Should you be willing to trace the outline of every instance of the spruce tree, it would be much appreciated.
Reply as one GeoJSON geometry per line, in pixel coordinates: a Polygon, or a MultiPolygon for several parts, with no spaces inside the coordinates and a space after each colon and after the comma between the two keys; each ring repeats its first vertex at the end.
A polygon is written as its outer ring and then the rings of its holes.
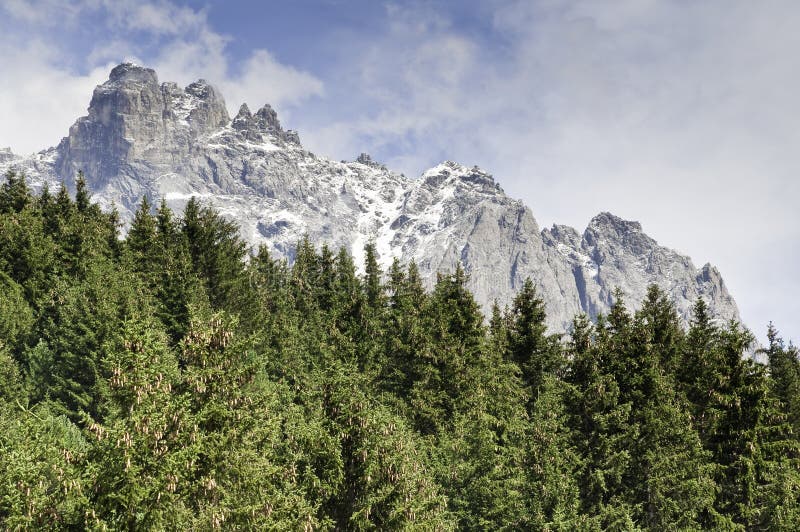
{"type": "Polygon", "coordinates": [[[792,425],[794,434],[800,434],[800,355],[796,347],[792,345],[786,346],[771,322],[767,330],[768,346],[762,351],[767,357],[770,378],[772,385],[772,396],[779,401],[788,421],[792,425]]]}
{"type": "Polygon", "coordinates": [[[586,530],[597,527],[597,522],[582,513],[579,480],[581,471],[585,465],[575,441],[578,436],[569,424],[570,418],[567,407],[568,399],[576,392],[571,386],[557,379],[552,375],[545,375],[542,381],[539,398],[531,409],[530,428],[529,486],[531,503],[528,509],[530,528],[541,530],[586,530]]]}
{"type": "Polygon", "coordinates": [[[374,242],[369,242],[364,246],[365,260],[364,266],[365,270],[365,276],[364,287],[367,303],[371,309],[377,310],[382,308],[384,295],[382,281],[382,272],[377,260],[377,251],[374,242]]]}
{"type": "Polygon", "coordinates": [[[548,335],[545,322],[546,316],[543,300],[537,295],[535,286],[530,279],[526,279],[521,289],[514,298],[511,310],[509,333],[509,347],[510,357],[521,369],[524,381],[531,387],[535,399],[539,388],[545,375],[560,375],[563,369],[563,362],[557,336],[548,335]]]}
{"type": "Polygon", "coordinates": [[[0,187],[0,213],[20,212],[33,202],[33,198],[26,182],[24,174],[18,174],[13,170],[9,170],[5,175],[5,182],[0,187]]]}
{"type": "Polygon", "coordinates": [[[141,274],[149,285],[155,285],[154,278],[157,274],[156,270],[161,266],[156,263],[156,220],[151,211],[151,207],[147,197],[143,196],[140,205],[135,214],[125,242],[133,270],[141,274]]]}
{"type": "Polygon", "coordinates": [[[75,204],[78,212],[84,213],[88,211],[90,207],[90,195],[85,177],[82,171],[79,171],[76,180],[76,189],[75,204]]]}
{"type": "Polygon", "coordinates": [[[239,235],[238,227],[220,216],[214,210],[200,206],[198,201],[193,198],[186,204],[181,229],[189,247],[189,253],[195,273],[204,281],[210,303],[216,309],[236,310],[233,298],[237,284],[247,282],[245,272],[244,260],[247,253],[247,246],[239,235]]]}

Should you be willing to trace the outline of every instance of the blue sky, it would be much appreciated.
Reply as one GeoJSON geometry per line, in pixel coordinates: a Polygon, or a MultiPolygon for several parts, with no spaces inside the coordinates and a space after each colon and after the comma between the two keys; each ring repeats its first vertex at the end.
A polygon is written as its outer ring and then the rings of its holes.
{"type": "Polygon", "coordinates": [[[593,215],[604,210],[642,222],[645,231],[664,244],[689,254],[698,267],[708,261],[718,266],[741,308],[743,318],[761,337],[769,319],[788,337],[799,338],[800,284],[800,216],[797,206],[800,163],[800,61],[800,4],[792,0],[608,0],[363,1],[313,0],[243,2],[142,0],[0,0],[0,144],[25,154],[57,143],[77,116],[84,114],[93,87],[104,80],[112,65],[129,58],[156,69],[161,80],[186,84],[202,76],[222,88],[232,114],[244,100],[254,109],[271,102],[286,126],[299,130],[303,143],[315,152],[337,159],[353,159],[361,150],[411,176],[447,158],[489,169],[509,194],[526,201],[542,226],[562,222],[582,229],[593,215]]]}

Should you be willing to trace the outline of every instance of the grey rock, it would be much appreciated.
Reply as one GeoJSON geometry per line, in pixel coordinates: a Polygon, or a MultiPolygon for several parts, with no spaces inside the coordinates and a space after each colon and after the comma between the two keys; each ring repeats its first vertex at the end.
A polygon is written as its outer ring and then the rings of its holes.
{"type": "Polygon", "coordinates": [[[296,131],[291,130],[285,131],[282,127],[275,111],[269,104],[265,105],[253,115],[246,104],[242,104],[237,115],[230,126],[240,132],[242,137],[255,142],[259,142],[263,141],[265,137],[273,137],[282,141],[298,145],[300,144],[299,136],[296,131]]]}
{"type": "Polygon", "coordinates": [[[355,162],[368,166],[379,169],[385,170],[386,166],[378,162],[373,160],[371,156],[367,153],[362,152],[357,158],[355,162]]]}
{"type": "Polygon", "coordinates": [[[691,309],[697,298],[703,297],[709,305],[712,313],[719,320],[739,319],[738,308],[728,292],[718,271],[708,264],[697,270],[690,258],[662,246],[644,233],[639,222],[626,221],[609,213],[601,213],[594,217],[581,237],[573,229],[558,225],[542,232],[545,238],[572,265],[581,299],[581,307],[592,318],[608,311],[613,301],[613,293],[616,288],[621,288],[629,306],[636,309],[644,298],[649,284],[656,284],[669,295],[684,323],[688,324],[691,318],[691,309]]]}
{"type": "Polygon", "coordinates": [[[163,196],[174,210],[182,210],[189,197],[196,196],[239,225],[243,237],[253,245],[265,243],[273,254],[293,260],[297,243],[305,233],[312,241],[349,249],[358,265],[363,263],[363,245],[374,242],[384,268],[397,258],[404,263],[415,261],[429,287],[439,272],[450,272],[460,263],[469,275],[469,286],[485,311],[495,302],[508,305],[527,277],[533,279],[547,306],[549,326],[554,330],[567,330],[573,317],[582,311],[594,318],[609,310],[615,286],[621,288],[631,306],[638,306],[651,282],[667,291],[684,321],[690,320],[690,309],[697,297],[705,298],[717,319],[739,319],[738,310],[718,271],[708,264],[697,270],[688,257],[659,245],[642,231],[641,225],[603,212],[594,218],[583,233],[559,224],[541,231],[529,207],[506,195],[489,172],[447,161],[411,180],[362,154],[354,162],[335,162],[303,149],[296,131],[284,130],[275,111],[268,104],[253,114],[245,104],[231,121],[220,93],[203,79],[183,89],[173,83],[159,84],[155,71],[127,63],[113,69],[108,81],[94,89],[87,116],[78,119],[58,146],[23,159],[0,151],[0,170],[13,167],[25,172],[34,187],[63,181],[72,186],[77,170],[83,170],[95,200],[103,207],[117,206],[123,221],[129,223],[143,195],[155,203],[163,196]]]}
{"type": "Polygon", "coordinates": [[[11,149],[7,147],[5,148],[0,148],[0,164],[7,164],[14,160],[18,158],[11,150],[11,149]]]}

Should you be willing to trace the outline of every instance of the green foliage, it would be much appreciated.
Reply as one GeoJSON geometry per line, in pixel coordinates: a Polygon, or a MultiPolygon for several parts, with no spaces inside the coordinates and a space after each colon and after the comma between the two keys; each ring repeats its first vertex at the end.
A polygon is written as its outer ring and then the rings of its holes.
{"type": "Polygon", "coordinates": [[[239,236],[237,227],[223,218],[212,209],[201,207],[193,197],[188,203],[185,209],[181,228],[189,248],[189,253],[195,273],[204,280],[210,302],[217,309],[231,303],[230,299],[233,288],[244,272],[243,260],[246,254],[246,245],[239,236]]]}
{"type": "Polygon", "coordinates": [[[272,258],[266,245],[249,255],[236,227],[193,199],[179,217],[162,201],[155,213],[144,198],[125,239],[118,238],[119,219],[92,204],[84,176],[78,174],[74,201],[65,187],[33,196],[22,177],[10,172],[0,190],[0,526],[9,529],[53,529],[486,530],[797,530],[800,526],[800,365],[797,349],[769,328],[765,367],[746,358],[753,336],[737,324],[718,325],[701,299],[686,331],[664,292],[652,286],[637,312],[629,311],[619,290],[607,317],[576,317],[568,338],[547,333],[545,308],[530,279],[505,311],[495,304],[487,326],[462,270],[440,274],[432,291],[427,292],[415,263],[381,272],[374,244],[366,245],[362,276],[348,253],[302,238],[292,264],[272,258]]]}
{"type": "Polygon", "coordinates": [[[24,210],[33,200],[32,196],[25,180],[25,176],[11,170],[6,173],[5,177],[6,181],[0,187],[0,213],[19,212],[24,210]]]}
{"type": "Polygon", "coordinates": [[[379,530],[412,528],[438,530],[453,529],[452,517],[447,511],[446,499],[435,481],[430,467],[424,462],[425,442],[409,428],[405,420],[385,407],[377,403],[362,391],[364,387],[353,367],[335,365],[314,379],[322,384],[319,391],[324,409],[330,420],[329,429],[339,443],[342,471],[341,482],[326,504],[326,508],[338,529],[379,530]]]}
{"type": "Polygon", "coordinates": [[[23,288],[6,274],[0,270],[0,346],[4,345],[13,353],[19,353],[24,345],[27,336],[34,323],[33,311],[26,301],[23,288]]]}
{"type": "Polygon", "coordinates": [[[12,404],[0,399],[0,509],[0,521],[6,529],[53,529],[60,530],[79,529],[91,524],[93,516],[88,500],[92,481],[87,464],[89,446],[78,428],[62,416],[56,416],[45,406],[31,410],[23,409],[16,401],[12,404]]]}
{"type": "Polygon", "coordinates": [[[4,345],[0,344],[0,400],[9,403],[20,400],[23,395],[23,388],[20,373],[18,366],[8,353],[4,345]]]}
{"type": "Polygon", "coordinates": [[[130,274],[119,274],[107,262],[96,262],[87,268],[84,281],[70,283],[65,279],[60,279],[53,288],[47,306],[42,309],[39,321],[40,338],[46,342],[52,354],[52,365],[49,369],[52,386],[48,391],[50,397],[57,400],[56,410],[67,415],[76,422],[83,411],[95,417],[101,414],[97,386],[103,358],[102,345],[117,332],[125,321],[134,316],[143,316],[152,313],[150,302],[140,282],[130,274]]]}
{"type": "Polygon", "coordinates": [[[767,355],[769,372],[772,383],[772,396],[780,402],[781,408],[785,414],[795,433],[800,433],[800,354],[794,345],[785,346],[774,327],[770,322],[767,335],[769,346],[761,352],[767,355]]]}
{"type": "Polygon", "coordinates": [[[510,358],[521,368],[524,381],[534,390],[534,398],[538,393],[539,389],[546,375],[557,375],[561,373],[563,363],[557,336],[546,334],[545,314],[544,301],[538,297],[534,284],[530,279],[526,279],[521,289],[515,297],[512,305],[508,338],[510,358]]]}

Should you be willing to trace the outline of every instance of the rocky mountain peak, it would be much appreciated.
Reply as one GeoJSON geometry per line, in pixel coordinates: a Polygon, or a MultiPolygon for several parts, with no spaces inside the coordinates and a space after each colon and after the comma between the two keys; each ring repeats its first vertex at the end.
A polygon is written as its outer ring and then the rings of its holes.
{"type": "Polygon", "coordinates": [[[363,152],[360,153],[355,162],[378,169],[386,169],[386,166],[381,163],[374,160],[372,158],[368,153],[363,152]]]}
{"type": "Polygon", "coordinates": [[[501,188],[495,181],[492,175],[477,166],[469,167],[453,161],[448,160],[424,172],[422,178],[426,185],[433,188],[438,188],[449,182],[455,186],[464,185],[486,193],[502,192],[501,188]]]}
{"type": "Polygon", "coordinates": [[[647,250],[657,248],[657,242],[642,232],[642,228],[639,222],[626,220],[607,212],[602,212],[594,217],[590,222],[584,234],[585,245],[589,247],[595,247],[599,245],[600,249],[613,254],[613,250],[619,247],[632,250],[638,253],[643,253],[647,250]]]}
{"type": "Polygon", "coordinates": [[[236,116],[233,120],[234,125],[239,121],[245,123],[252,119],[252,114],[247,104],[243,103],[240,107],[238,112],[236,116]]]}
{"type": "Polygon", "coordinates": [[[608,212],[601,212],[590,220],[589,229],[597,231],[601,231],[606,233],[611,232],[620,235],[627,235],[633,233],[639,233],[643,231],[640,223],[636,221],[631,221],[625,220],[608,212]]]}
{"type": "Polygon", "coordinates": [[[8,146],[5,148],[0,148],[0,163],[9,162],[16,158],[15,154],[11,150],[8,146]]]}
{"type": "Polygon", "coordinates": [[[199,79],[186,87],[185,91],[190,94],[202,99],[207,99],[211,97],[222,97],[205,79],[199,79]]]}
{"type": "Polygon", "coordinates": [[[239,131],[242,136],[252,141],[258,141],[262,140],[261,133],[247,104],[243,102],[237,114],[234,118],[231,125],[233,129],[239,131]]]}
{"type": "Polygon", "coordinates": [[[126,184],[129,197],[123,201],[123,205],[137,201],[134,197],[146,191],[153,172],[169,173],[188,163],[191,145],[199,138],[229,124],[230,120],[223,97],[215,87],[203,80],[196,81],[184,89],[173,83],[159,84],[155,70],[124,62],[112,70],[107,81],[95,89],[88,110],[88,115],[77,120],[59,146],[55,171],[70,183],[80,169],[84,172],[90,185],[99,190],[124,176],[131,181],[126,184]]]}
{"type": "Polygon", "coordinates": [[[549,327],[564,332],[577,312],[585,312],[594,317],[609,310],[614,289],[619,286],[633,307],[643,298],[649,284],[656,283],[667,292],[686,321],[697,298],[702,296],[719,319],[738,319],[738,311],[717,270],[708,264],[697,270],[688,258],[660,245],[642,231],[641,225],[604,212],[595,216],[583,233],[559,224],[541,231],[529,207],[506,195],[488,171],[446,160],[414,179],[392,172],[363,152],[354,162],[335,162],[304,150],[295,131],[284,130],[275,110],[267,104],[254,113],[244,104],[231,122],[220,92],[203,79],[183,88],[172,82],[160,84],[154,70],[127,63],[114,68],[108,80],[94,90],[87,116],[78,119],[58,146],[24,159],[0,150],[0,170],[13,167],[25,172],[34,183],[69,184],[82,169],[95,199],[104,209],[116,205],[123,221],[129,222],[144,195],[156,204],[162,196],[174,210],[182,210],[189,198],[196,196],[239,225],[243,237],[253,245],[266,244],[274,254],[292,260],[300,237],[307,234],[315,243],[348,248],[357,264],[363,264],[364,244],[374,241],[382,264],[387,267],[395,257],[405,264],[414,259],[429,288],[439,272],[450,272],[459,264],[469,273],[469,287],[485,310],[495,301],[508,304],[527,277],[533,280],[547,307],[549,327]]]}
{"type": "Polygon", "coordinates": [[[546,241],[555,245],[561,244],[576,249],[580,247],[582,235],[576,230],[569,226],[557,224],[553,224],[551,228],[545,228],[542,232],[543,237],[546,241]]]}
{"type": "Polygon", "coordinates": [[[261,142],[265,136],[298,145],[300,144],[299,137],[296,131],[283,129],[277,115],[276,111],[267,103],[254,114],[251,113],[247,104],[242,104],[238,112],[231,125],[235,130],[239,131],[240,135],[249,140],[257,142],[261,142]]]}
{"type": "Polygon", "coordinates": [[[258,127],[265,131],[279,133],[283,131],[276,112],[269,104],[266,104],[254,114],[253,119],[258,127]]]}
{"type": "Polygon", "coordinates": [[[125,62],[113,68],[110,73],[108,82],[112,83],[121,81],[125,82],[152,83],[158,84],[156,72],[152,69],[143,67],[131,62],[125,62]]]}

